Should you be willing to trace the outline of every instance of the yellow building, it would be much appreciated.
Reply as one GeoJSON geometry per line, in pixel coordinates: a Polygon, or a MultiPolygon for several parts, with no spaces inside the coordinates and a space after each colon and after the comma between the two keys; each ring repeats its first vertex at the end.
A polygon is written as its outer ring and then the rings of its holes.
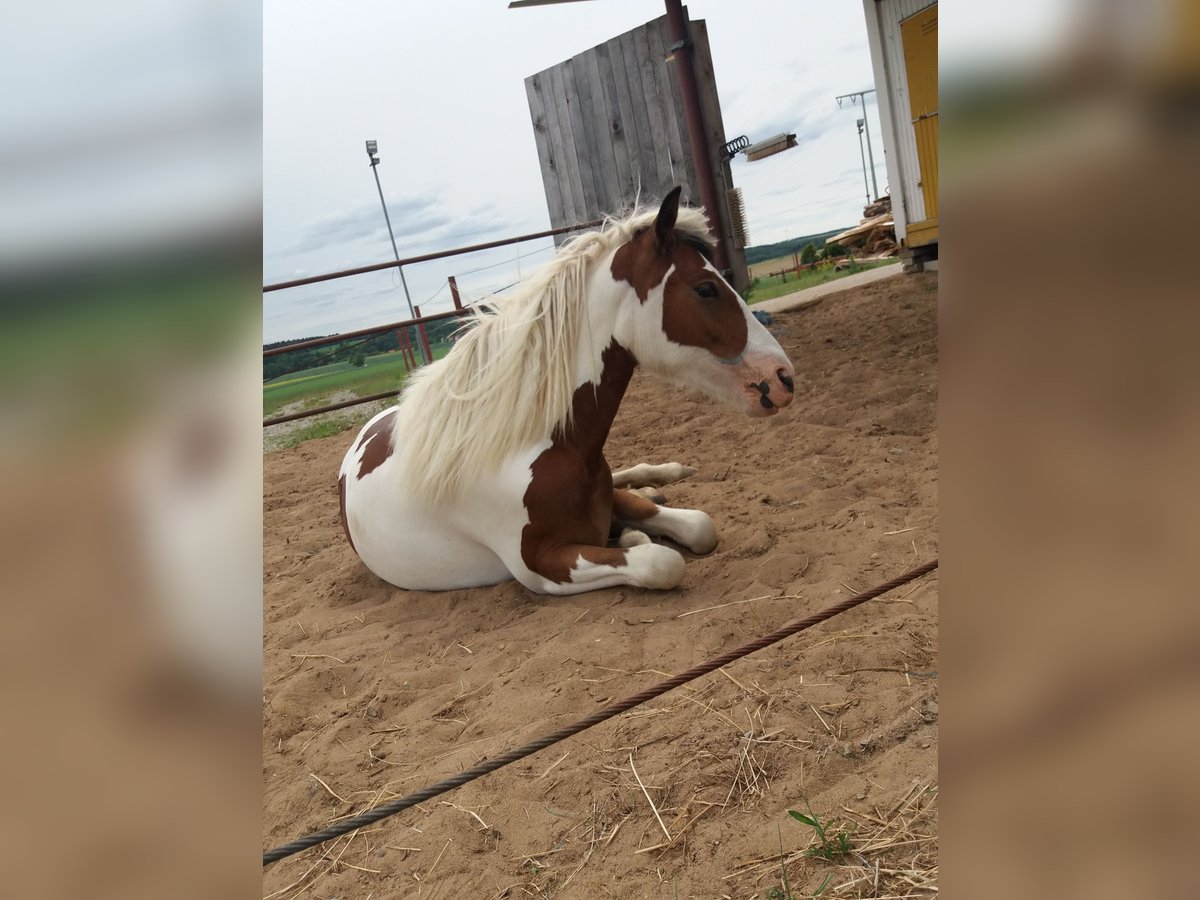
{"type": "Polygon", "coordinates": [[[929,0],[863,0],[879,110],[897,240],[901,243],[903,255],[917,262],[937,257],[938,227],[938,4],[929,0]]]}

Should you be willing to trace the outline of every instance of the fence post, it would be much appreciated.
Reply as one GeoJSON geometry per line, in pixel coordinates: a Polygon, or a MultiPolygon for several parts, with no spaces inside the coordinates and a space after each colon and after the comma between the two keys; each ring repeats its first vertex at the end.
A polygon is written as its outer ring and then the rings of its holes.
{"type": "Polygon", "coordinates": [[[402,357],[407,374],[412,368],[409,361],[409,353],[406,344],[406,331],[403,329],[397,329],[396,334],[398,348],[402,355],[402,357]]]}
{"type": "MultiPolygon", "coordinates": [[[[418,331],[426,362],[433,363],[433,357],[424,323],[418,323],[418,331]]],[[[421,318],[420,306],[414,306],[414,311],[417,318],[421,318]]]]}
{"type": "Polygon", "coordinates": [[[449,276],[448,281],[453,302],[456,309],[460,310],[463,309],[455,276],[449,276]]]}
{"type": "Polygon", "coordinates": [[[413,348],[411,337],[411,328],[406,326],[403,330],[404,336],[405,346],[408,362],[411,370],[415,370],[417,367],[415,352],[413,348]]]}

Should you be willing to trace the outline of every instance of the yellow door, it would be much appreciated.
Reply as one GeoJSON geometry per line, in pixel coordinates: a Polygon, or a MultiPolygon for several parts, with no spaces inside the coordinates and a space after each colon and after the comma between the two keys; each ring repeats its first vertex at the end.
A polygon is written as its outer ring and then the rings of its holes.
{"type": "Polygon", "coordinates": [[[910,103],[911,120],[916,142],[926,218],[918,222],[910,222],[907,226],[906,240],[909,246],[918,246],[938,240],[938,78],[937,3],[900,23],[910,103]]]}

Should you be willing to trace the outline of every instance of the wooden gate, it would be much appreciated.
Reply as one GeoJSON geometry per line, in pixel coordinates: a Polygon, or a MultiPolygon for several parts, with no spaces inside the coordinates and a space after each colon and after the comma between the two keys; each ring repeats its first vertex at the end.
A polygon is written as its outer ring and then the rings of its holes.
{"type": "MultiPolygon", "coordinates": [[[[594,219],[629,208],[640,197],[642,201],[660,198],[676,185],[683,185],[683,200],[700,207],[700,195],[665,15],[525,79],[525,84],[552,228],[594,219]]],[[[750,282],[743,251],[744,228],[735,228],[727,197],[733,186],[728,162],[719,155],[725,139],[705,21],[689,21],[706,135],[719,198],[720,229],[733,273],[733,287],[744,291],[750,282]]]]}

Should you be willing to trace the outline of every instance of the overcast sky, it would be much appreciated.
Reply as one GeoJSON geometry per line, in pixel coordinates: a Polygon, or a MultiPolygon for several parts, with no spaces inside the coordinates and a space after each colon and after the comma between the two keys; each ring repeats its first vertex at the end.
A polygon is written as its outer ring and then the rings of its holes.
{"type": "MultiPolygon", "coordinates": [[[[600,0],[509,11],[506,0],[458,0],[451,2],[264,0],[263,218],[265,283],[385,260],[393,256],[363,141],[379,141],[380,173],[400,253],[406,256],[550,228],[523,79],[665,13],[661,0],[600,0]]],[[[752,245],[855,224],[865,201],[856,124],[861,108],[837,105],[835,95],[874,87],[861,3],[800,0],[693,0],[688,6],[692,19],[706,19],[727,137],[747,134],[753,142],[786,130],[798,134],[799,147],[755,163],[734,161],[733,181],[742,188],[752,245]]],[[[407,309],[395,270],[264,294],[264,342],[337,332],[405,318],[407,309]]],[[[512,248],[405,268],[413,301],[428,313],[450,308],[445,276],[457,274],[468,300],[505,286],[549,257],[549,240],[522,245],[520,264],[512,248]]],[[[887,182],[875,101],[868,95],[879,191],[887,182]]]]}

